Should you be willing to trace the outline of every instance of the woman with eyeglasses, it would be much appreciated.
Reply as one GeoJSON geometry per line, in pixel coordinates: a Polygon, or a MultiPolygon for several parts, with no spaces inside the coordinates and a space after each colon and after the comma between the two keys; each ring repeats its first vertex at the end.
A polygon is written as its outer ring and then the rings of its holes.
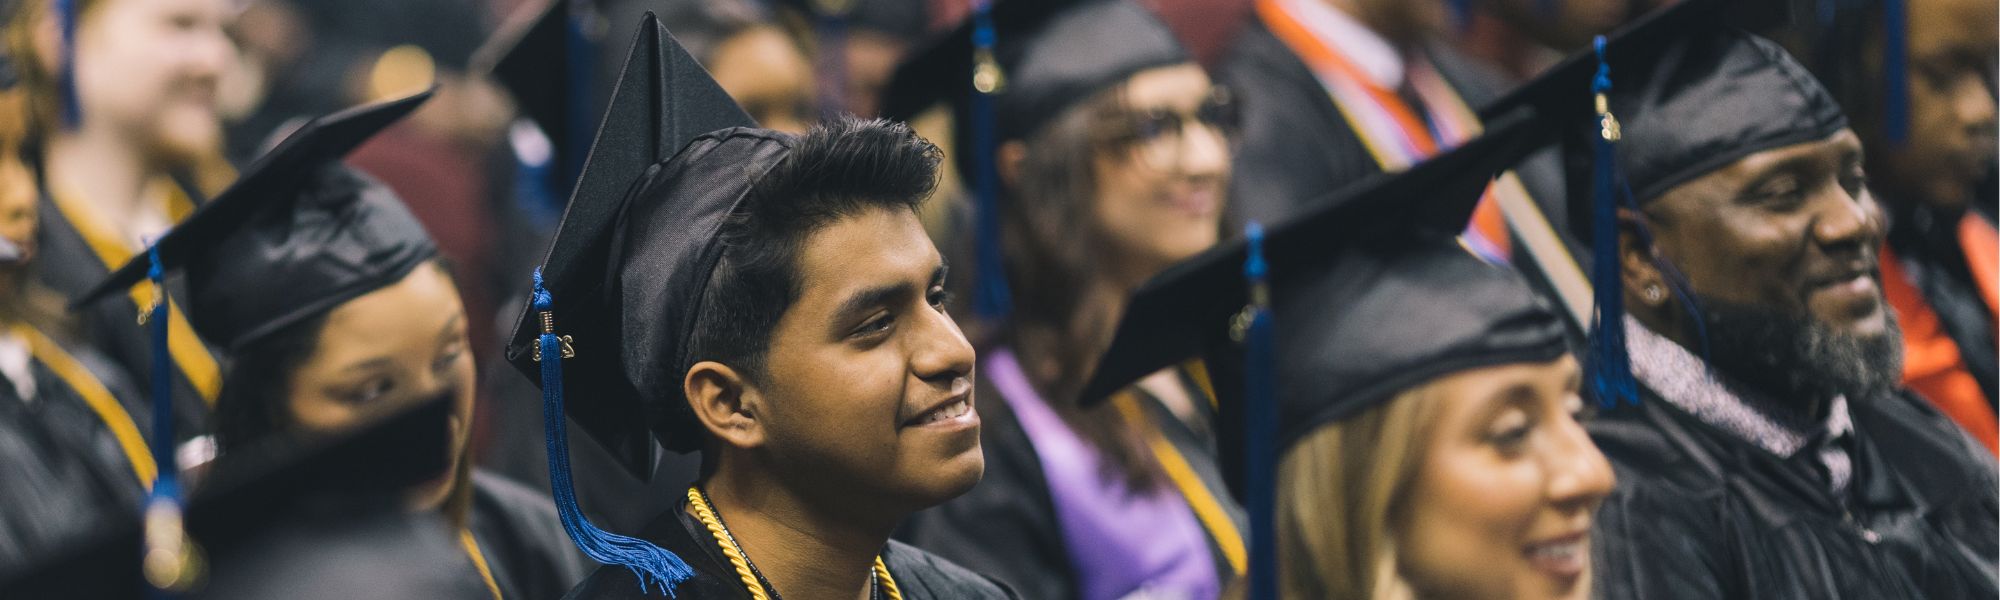
{"type": "MultiPolygon", "coordinates": [[[[1156,273],[1217,243],[1229,176],[1233,117],[1228,93],[1214,85],[1155,16],[1127,0],[1097,0],[1048,14],[1009,13],[1003,1],[992,16],[1000,46],[991,50],[1004,82],[993,98],[994,160],[999,182],[999,240],[1011,309],[981,344],[976,407],[982,419],[987,466],[983,481],[964,497],[920,514],[903,530],[905,540],[1011,584],[1023,597],[1049,599],[1214,598],[1243,566],[1240,512],[1220,482],[1209,426],[1213,406],[1199,367],[1162,370],[1102,406],[1085,411],[1075,402],[1130,293],[1156,273]]],[[[906,65],[897,78],[936,82],[960,75],[919,72],[927,59],[972,41],[971,26],[906,65]]],[[[969,140],[961,123],[960,169],[975,181],[969,140]]]]}

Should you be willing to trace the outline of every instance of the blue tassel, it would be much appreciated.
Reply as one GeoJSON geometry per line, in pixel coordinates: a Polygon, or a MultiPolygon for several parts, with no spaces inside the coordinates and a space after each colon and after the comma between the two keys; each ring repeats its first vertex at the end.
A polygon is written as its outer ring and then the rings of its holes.
{"type": "Polygon", "coordinates": [[[993,96],[1000,92],[1001,76],[993,57],[996,35],[990,12],[990,0],[975,0],[973,41],[975,49],[975,76],[970,83],[973,87],[971,102],[975,172],[976,228],[975,234],[977,278],[974,302],[975,314],[990,323],[1000,323],[1011,311],[1011,295],[1005,273],[1000,241],[999,185],[995,153],[997,142],[996,121],[993,96]]]}
{"type": "Polygon", "coordinates": [[[1884,134],[1888,141],[1897,145],[1903,145],[1908,139],[1908,118],[1907,40],[1908,32],[1905,0],[1883,0],[1882,22],[1884,30],[1883,45],[1884,51],[1883,66],[1884,82],[1886,87],[1884,102],[1884,134]]]}
{"type": "Polygon", "coordinates": [[[1277,451],[1277,405],[1274,368],[1275,350],[1273,317],[1269,302],[1268,267],[1263,252],[1264,230],[1254,221],[1246,227],[1248,254],[1244,267],[1244,274],[1251,291],[1251,320],[1243,339],[1246,346],[1245,381],[1245,443],[1247,511],[1250,519],[1249,598],[1253,600],[1274,600],[1278,598],[1275,511],[1277,451]]]}
{"type": "Polygon", "coordinates": [[[60,97],[60,116],[62,126],[66,129],[74,129],[80,125],[82,116],[75,75],[76,70],[75,45],[78,16],[76,10],[76,0],[54,0],[57,15],[61,32],[60,51],[61,58],[58,75],[58,89],[60,97]]]}
{"type": "Polygon", "coordinates": [[[1593,173],[1593,268],[1595,307],[1590,334],[1590,352],[1585,365],[1587,378],[1601,405],[1610,408],[1622,401],[1636,404],[1638,400],[1637,386],[1631,371],[1625,333],[1622,276],[1619,253],[1617,210],[1621,204],[1633,206],[1616,161],[1615,142],[1619,136],[1616,120],[1609,111],[1607,96],[1612,88],[1609,66],[1604,54],[1605,38],[1600,35],[1593,41],[1599,67],[1592,83],[1592,92],[1598,100],[1600,131],[1593,137],[1595,166],[1593,173]]]}
{"type": "Polygon", "coordinates": [[[673,598],[675,586],[694,575],[691,567],[675,554],[643,540],[602,531],[589,522],[578,506],[571,477],[566,433],[561,362],[566,341],[554,333],[552,317],[552,297],[543,285],[542,275],[539,268],[534,271],[532,305],[542,318],[542,333],[539,339],[541,379],[544,405],[545,433],[552,493],[564,528],[579,549],[597,562],[625,566],[633,572],[640,585],[642,593],[649,589],[649,583],[658,583],[661,592],[673,598]]]}
{"type": "Polygon", "coordinates": [[[154,429],[150,447],[158,471],[144,509],[146,527],[143,563],[149,585],[148,596],[154,598],[172,598],[192,584],[189,565],[194,551],[182,525],[183,501],[177,479],[178,465],[174,450],[176,442],[172,371],[173,365],[168,344],[169,321],[167,292],[164,286],[164,271],[156,245],[147,248],[149,264],[148,277],[153,287],[155,301],[147,318],[151,336],[152,354],[150,381],[154,429]]]}
{"type": "Polygon", "coordinates": [[[1465,32],[1470,30],[1473,20],[1473,13],[1472,0],[1449,0],[1457,32],[1465,32]]]}

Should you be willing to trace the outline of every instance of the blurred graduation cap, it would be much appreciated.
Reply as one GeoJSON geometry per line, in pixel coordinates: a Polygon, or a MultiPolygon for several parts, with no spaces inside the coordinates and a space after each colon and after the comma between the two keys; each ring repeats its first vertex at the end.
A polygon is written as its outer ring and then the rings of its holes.
{"type": "Polygon", "coordinates": [[[239,180],[153,243],[149,250],[121,266],[74,303],[82,306],[146,281],[157,257],[159,269],[185,269],[189,295],[188,317],[196,332],[208,343],[232,350],[366,293],[394,283],[438,253],[433,241],[403,203],[385,186],[338,165],[339,160],[358,145],[405,116],[431,96],[429,90],[406,98],[357,107],[310,121],[248,167],[239,180]]]}
{"type": "Polygon", "coordinates": [[[702,438],[682,399],[679,375],[670,371],[685,358],[687,337],[721,247],[715,232],[759,177],[789,152],[791,136],[753,128],[755,124],[649,12],[642,20],[588,159],[541,269],[536,270],[534,292],[507,345],[508,360],[542,387],[551,483],[566,531],[585,553],[599,562],[630,567],[645,588],[655,582],[668,591],[692,572],[678,556],[642,540],[606,532],[588,523],[577,506],[569,471],[566,413],[636,477],[647,480],[652,472],[655,441],[680,453],[696,450],[702,438]]]}
{"type": "MultiPolygon", "coordinates": [[[[1803,66],[1776,44],[1750,33],[1790,21],[1790,4],[1782,0],[1689,0],[1652,14],[1596,43],[1594,50],[1576,55],[1485,109],[1487,116],[1526,109],[1548,125],[1563,149],[1573,234],[1591,246],[1590,269],[1596,299],[1588,353],[1583,359],[1591,389],[1603,404],[1638,400],[1625,346],[1622,274],[1617,257],[1620,208],[1635,212],[1671,189],[1756,153],[1826,138],[1848,126],[1839,104],[1803,66]]],[[[1700,312],[1689,286],[1670,264],[1660,263],[1671,289],[1692,315],[1700,312]]],[[[1647,244],[1651,235],[1641,221],[1638,233],[1647,244]]]]}
{"type": "Polygon", "coordinates": [[[548,0],[533,20],[511,23],[499,31],[474,53],[472,69],[491,74],[510,94],[519,110],[543,132],[551,144],[548,187],[557,194],[566,194],[579,176],[601,103],[595,76],[601,43],[597,36],[599,17],[593,0],[548,0]]]}
{"type": "MultiPolygon", "coordinates": [[[[278,579],[263,589],[284,590],[291,597],[331,597],[377,583],[398,593],[431,597],[474,597],[430,595],[443,590],[433,583],[472,570],[458,565],[466,560],[440,529],[410,527],[420,518],[406,514],[406,492],[414,486],[440,478],[450,465],[450,400],[440,397],[350,433],[312,440],[296,438],[272,439],[217,459],[207,480],[184,511],[186,531],[214,558],[205,581],[192,590],[196,595],[229,596],[224,590],[282,575],[272,565],[285,565],[284,573],[312,573],[320,588],[298,579],[278,579]],[[288,524],[318,517],[340,525],[323,529],[326,540],[289,529],[288,524]],[[397,560],[354,560],[369,553],[393,557],[397,560]],[[333,513],[317,515],[316,507],[333,507],[333,513]],[[345,536],[350,544],[324,543],[345,536]],[[426,547],[444,552],[415,552],[426,547]]],[[[106,598],[140,597],[144,584],[141,561],[145,526],[138,513],[106,516],[107,526],[98,534],[40,555],[39,560],[0,576],[0,596],[12,598],[77,597],[106,598]]],[[[475,579],[473,591],[488,597],[491,593],[475,579]]]]}
{"type": "Polygon", "coordinates": [[[1317,201],[1298,216],[1265,230],[1252,224],[1250,233],[1162,272],[1136,291],[1080,400],[1092,405],[1147,375],[1190,358],[1204,358],[1218,396],[1217,436],[1225,477],[1251,516],[1249,598],[1276,598],[1275,472],[1284,450],[1318,428],[1380,406],[1401,391],[1446,374],[1485,366],[1553,360],[1568,351],[1567,323],[1513,270],[1481,261],[1458,238],[1490,180],[1540,146],[1538,123],[1518,115],[1490,122],[1484,135],[1399,173],[1377,175],[1317,201]]]}
{"type": "Polygon", "coordinates": [[[975,307],[982,318],[1004,319],[1010,305],[999,247],[999,183],[994,151],[1002,143],[1029,137],[1067,109],[1143,70],[1193,61],[1174,35],[1154,14],[1130,0],[1013,0],[1005,2],[975,1],[971,19],[906,59],[896,70],[882,97],[882,114],[889,119],[908,120],[942,102],[952,106],[955,126],[953,159],[962,177],[969,177],[977,200],[975,244],[977,248],[975,307]]]}

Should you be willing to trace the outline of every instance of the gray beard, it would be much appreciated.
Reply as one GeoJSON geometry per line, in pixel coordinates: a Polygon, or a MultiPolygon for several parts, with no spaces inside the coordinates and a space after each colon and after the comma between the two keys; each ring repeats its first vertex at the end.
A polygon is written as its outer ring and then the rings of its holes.
{"type": "MultiPolygon", "coordinates": [[[[1856,402],[1886,397],[1900,387],[1903,353],[1900,332],[1894,313],[1885,307],[1888,328],[1880,335],[1857,335],[1838,332],[1808,317],[1696,295],[1706,323],[1711,366],[1731,378],[1780,402],[1808,408],[1839,395],[1856,402]]],[[[1699,341],[1698,333],[1690,331],[1688,339],[1699,341]]]]}

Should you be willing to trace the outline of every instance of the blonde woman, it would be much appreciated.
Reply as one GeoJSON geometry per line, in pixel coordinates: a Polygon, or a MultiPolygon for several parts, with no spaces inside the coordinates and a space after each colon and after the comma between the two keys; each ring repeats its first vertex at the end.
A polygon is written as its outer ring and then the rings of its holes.
{"type": "Polygon", "coordinates": [[[1205,353],[1221,399],[1222,465],[1252,465],[1233,474],[1254,513],[1271,511],[1270,531],[1254,531],[1250,585],[1260,585],[1257,540],[1275,552],[1275,575],[1263,580],[1284,598],[1391,599],[1535,599],[1587,597],[1591,590],[1590,534],[1594,512],[1612,490],[1614,473],[1577,420],[1584,409],[1578,363],[1569,354],[1565,323],[1513,271],[1481,261],[1456,238],[1488,176],[1519,158],[1518,128],[1510,128],[1399,175],[1315,203],[1315,212],[1182,264],[1140,291],[1084,397],[1092,400],[1161,365],[1205,353]],[[1268,386],[1269,396],[1239,394],[1247,383],[1268,386]],[[1254,501],[1263,492],[1274,493],[1268,508],[1254,501]],[[1263,273],[1252,286],[1243,285],[1245,273],[1263,273]],[[1235,354],[1231,332],[1250,352],[1235,354]]]}

